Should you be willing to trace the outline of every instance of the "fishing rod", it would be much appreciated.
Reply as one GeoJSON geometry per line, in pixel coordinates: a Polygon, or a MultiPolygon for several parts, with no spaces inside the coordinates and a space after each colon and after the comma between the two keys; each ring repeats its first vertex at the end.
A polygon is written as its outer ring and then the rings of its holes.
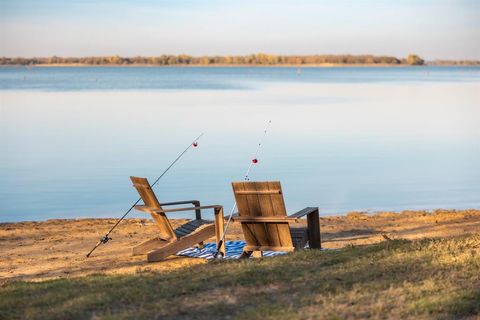
{"type": "MultiPolygon", "coordinates": [[[[253,158],[250,163],[244,177],[244,181],[248,181],[250,172],[253,166],[254,165],[258,163],[258,154],[260,149],[262,145],[263,140],[265,137],[267,133],[269,127],[271,123],[271,120],[269,120],[263,132],[263,134],[259,142],[253,158]]],[[[218,244],[217,247],[216,253],[214,254],[214,258],[217,258],[220,253],[223,257],[223,255],[220,251],[220,249],[225,239],[226,234],[234,213],[237,207],[237,203],[236,200],[232,208],[221,238],[221,239],[218,244]]]]}
{"type": "MultiPolygon", "coordinates": [[[[102,244],[106,244],[109,240],[113,240],[109,236],[110,234],[118,225],[132,210],[141,200],[141,196],[124,214],[112,227],[97,243],[86,256],[87,258],[102,244]]],[[[163,172],[153,183],[151,186],[153,188],[159,181],[182,156],[192,147],[198,147],[198,141],[204,134],[203,132],[181,153],[179,155],[163,172]]]]}

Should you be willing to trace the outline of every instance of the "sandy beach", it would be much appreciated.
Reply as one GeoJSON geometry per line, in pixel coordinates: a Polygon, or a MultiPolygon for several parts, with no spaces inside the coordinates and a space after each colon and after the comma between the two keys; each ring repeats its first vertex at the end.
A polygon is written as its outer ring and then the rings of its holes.
{"type": "MultiPolygon", "coordinates": [[[[48,220],[43,222],[0,223],[0,278],[2,283],[13,280],[41,281],[49,279],[77,277],[93,274],[132,274],[146,272],[161,272],[188,267],[197,264],[206,264],[207,260],[173,256],[162,262],[148,264],[144,256],[131,256],[131,247],[156,234],[156,228],[150,219],[133,218],[125,220],[112,235],[113,240],[102,246],[88,259],[84,256],[98,240],[114,223],[115,219],[48,220]]],[[[348,246],[363,246],[393,239],[410,239],[450,237],[472,233],[480,233],[480,210],[464,210],[404,211],[400,213],[382,212],[371,214],[352,212],[344,216],[321,217],[322,244],[324,248],[342,248],[348,246]]],[[[239,225],[233,223],[226,240],[242,239],[239,225]]],[[[175,227],[186,221],[180,219],[172,221],[175,227]]]]}

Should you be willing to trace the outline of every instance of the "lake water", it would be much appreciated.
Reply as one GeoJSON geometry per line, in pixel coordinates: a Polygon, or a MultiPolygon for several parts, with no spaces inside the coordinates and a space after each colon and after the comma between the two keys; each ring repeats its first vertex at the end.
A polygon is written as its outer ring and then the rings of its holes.
{"type": "MultiPolygon", "coordinates": [[[[223,204],[228,213],[234,202],[230,182],[242,180],[268,120],[273,121],[251,174],[251,180],[281,180],[288,209],[293,212],[306,206],[319,206],[323,215],[341,214],[354,210],[393,210],[480,207],[480,68],[467,67],[357,68],[134,68],[0,68],[0,221],[40,220],[52,218],[119,217],[138,197],[129,179],[129,175],[144,176],[153,181],[195,137],[204,132],[198,148],[191,149],[154,188],[161,202],[198,198],[205,204],[223,204]]],[[[131,213],[132,217],[146,217],[140,213],[131,213]]],[[[173,217],[188,216],[184,212],[173,217]]]]}

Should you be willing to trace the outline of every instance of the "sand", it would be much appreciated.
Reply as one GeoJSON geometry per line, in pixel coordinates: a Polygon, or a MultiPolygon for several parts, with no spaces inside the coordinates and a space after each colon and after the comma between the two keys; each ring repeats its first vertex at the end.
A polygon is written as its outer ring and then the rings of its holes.
{"type": "MultiPolygon", "coordinates": [[[[128,219],[121,223],[112,236],[113,240],[100,247],[88,259],[84,256],[105,232],[115,223],[115,219],[89,219],[67,220],[56,219],[38,222],[0,223],[0,284],[16,280],[41,281],[49,279],[77,277],[93,274],[131,274],[145,272],[165,272],[197,264],[209,263],[207,260],[173,256],[161,262],[147,263],[144,256],[131,256],[131,247],[147,239],[155,236],[156,232],[155,226],[150,219],[128,219]]],[[[470,233],[480,233],[480,210],[465,210],[405,211],[400,213],[382,212],[371,214],[352,212],[344,216],[321,217],[322,246],[326,248],[340,248],[353,245],[366,245],[394,239],[411,239],[449,237],[470,233]]],[[[242,239],[239,225],[234,223],[229,230],[227,240],[242,239]]],[[[187,220],[173,220],[174,228],[187,220]]]]}

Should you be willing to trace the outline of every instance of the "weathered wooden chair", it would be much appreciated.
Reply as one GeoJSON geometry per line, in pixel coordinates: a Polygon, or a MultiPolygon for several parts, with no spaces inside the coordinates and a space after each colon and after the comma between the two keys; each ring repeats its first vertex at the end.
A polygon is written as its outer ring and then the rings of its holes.
{"type": "Polygon", "coordinates": [[[252,253],[256,256],[261,255],[263,251],[281,251],[290,252],[295,250],[304,248],[307,242],[310,248],[320,249],[321,245],[319,212],[318,207],[308,207],[294,214],[287,216],[283,195],[280,182],[276,181],[270,182],[233,182],[232,185],[238,209],[238,215],[233,216],[233,221],[240,221],[246,244],[244,249],[243,257],[249,257],[252,253]],[[296,222],[305,215],[307,216],[307,227],[300,227],[290,226],[289,223],[296,222]]]}
{"type": "MultiPolygon", "coordinates": [[[[162,203],[159,202],[150,185],[146,178],[134,177],[130,177],[144,204],[135,206],[137,210],[151,214],[157,225],[159,230],[158,237],[148,240],[134,247],[132,251],[133,255],[146,254],[148,262],[160,261],[167,257],[180,251],[198,244],[202,246],[204,241],[214,236],[216,237],[217,245],[221,238],[224,224],[223,207],[219,205],[200,206],[200,202],[196,200],[162,203]],[[175,229],[173,229],[166,213],[170,212],[189,211],[196,211],[196,218],[175,229]],[[214,223],[201,218],[201,209],[214,209],[215,217],[214,223]],[[193,207],[174,208],[165,210],[161,206],[172,206],[192,203],[193,207]]],[[[221,252],[225,253],[225,246],[222,244],[221,252]]]]}

